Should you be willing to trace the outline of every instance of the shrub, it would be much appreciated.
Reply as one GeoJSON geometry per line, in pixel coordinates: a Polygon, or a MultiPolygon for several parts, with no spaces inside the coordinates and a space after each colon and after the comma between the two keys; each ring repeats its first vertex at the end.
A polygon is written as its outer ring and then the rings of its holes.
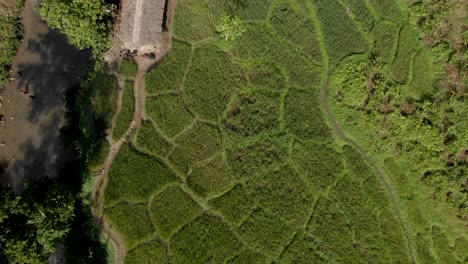
{"type": "Polygon", "coordinates": [[[143,120],[137,133],[136,140],[136,145],[138,149],[150,154],[160,157],[164,157],[168,155],[172,149],[172,144],[165,139],[159,132],[155,127],[152,122],[147,120],[143,120]]]}
{"type": "Polygon", "coordinates": [[[367,5],[367,0],[347,0],[343,1],[347,4],[347,8],[349,8],[347,12],[351,12],[353,16],[357,19],[366,31],[371,31],[374,26],[375,22],[375,19],[371,13],[367,5]]]}
{"type": "Polygon", "coordinates": [[[286,77],[281,66],[275,63],[263,62],[254,62],[248,65],[247,77],[249,81],[249,84],[256,88],[268,89],[275,91],[282,91],[287,85],[286,81],[286,77]]]}
{"type": "Polygon", "coordinates": [[[328,263],[327,259],[323,256],[318,249],[318,246],[311,235],[302,232],[298,232],[295,236],[292,242],[288,245],[284,251],[281,256],[281,263],[296,264],[321,263],[328,263]]]}
{"type": "Polygon", "coordinates": [[[411,59],[419,45],[417,41],[417,34],[413,28],[409,24],[405,24],[400,31],[397,51],[394,59],[391,66],[391,76],[396,82],[401,83],[405,83],[407,80],[411,63],[411,59]]]}
{"type": "Polygon", "coordinates": [[[238,184],[230,190],[221,196],[213,199],[209,200],[209,205],[216,211],[220,212],[227,223],[228,223],[232,226],[236,226],[240,225],[245,218],[249,216],[256,206],[253,199],[242,184],[238,184]]]}
{"type": "Polygon", "coordinates": [[[133,202],[147,202],[151,194],[162,188],[169,183],[178,181],[176,177],[170,169],[163,163],[157,159],[138,152],[132,149],[128,146],[124,145],[115,159],[109,173],[109,178],[105,193],[105,202],[108,206],[122,198],[133,202]]]}
{"type": "Polygon", "coordinates": [[[310,19],[310,16],[306,17],[302,16],[286,1],[275,5],[270,18],[270,22],[273,29],[284,41],[290,42],[295,45],[305,54],[316,63],[320,63],[322,59],[319,43],[315,34],[315,29],[314,25],[310,19]]]}
{"type": "Polygon", "coordinates": [[[177,165],[181,171],[188,172],[189,167],[193,166],[197,162],[204,160],[211,157],[219,151],[221,150],[222,144],[220,131],[215,127],[211,125],[197,121],[191,128],[175,139],[175,143],[176,147],[169,157],[170,161],[177,165]]]}
{"type": "Polygon", "coordinates": [[[194,52],[192,62],[185,84],[185,93],[189,105],[201,118],[217,122],[222,115],[231,96],[242,86],[243,80],[240,70],[236,65],[232,64],[228,56],[215,45],[207,45],[196,49],[194,52]]]}
{"type": "Polygon", "coordinates": [[[111,227],[118,232],[124,241],[126,248],[130,248],[144,241],[151,239],[154,235],[154,230],[149,218],[146,204],[135,204],[124,201],[118,203],[112,207],[106,207],[104,217],[111,227]]]}
{"type": "Polygon", "coordinates": [[[398,5],[395,0],[382,0],[380,1],[369,1],[373,6],[375,10],[381,18],[391,21],[397,25],[400,25],[402,22],[402,16],[401,11],[398,5]]]}
{"type": "Polygon", "coordinates": [[[241,145],[235,146],[227,150],[227,162],[233,176],[239,179],[246,178],[250,178],[260,173],[262,173],[280,165],[286,161],[287,156],[287,145],[281,137],[272,138],[266,137],[241,145]]]}
{"type": "Polygon", "coordinates": [[[155,94],[161,92],[171,91],[173,92],[177,90],[181,87],[191,52],[191,46],[185,43],[175,40],[172,43],[171,50],[157,66],[157,67],[148,73],[145,78],[145,88],[148,94],[155,94]]]}
{"type": "MultiPolygon", "coordinates": [[[[114,115],[116,110],[117,102],[118,84],[116,79],[114,76],[106,74],[100,74],[95,78],[94,78],[91,84],[91,90],[96,91],[96,93],[93,98],[92,104],[93,114],[96,121],[102,128],[104,130],[108,128],[108,124],[110,124],[114,115]]],[[[133,87],[130,88],[133,90],[133,87]]]]}
{"type": "Polygon", "coordinates": [[[150,118],[155,122],[157,126],[161,131],[161,133],[170,138],[174,137],[183,130],[187,128],[193,121],[193,117],[187,109],[183,101],[180,96],[173,94],[166,94],[147,98],[146,106],[146,110],[150,118]]]}
{"type": "Polygon", "coordinates": [[[130,59],[123,59],[120,63],[118,72],[122,79],[127,80],[132,80],[135,78],[137,71],[137,66],[134,60],[130,59]]]}
{"type": "Polygon", "coordinates": [[[383,63],[391,63],[395,54],[396,50],[395,51],[398,41],[398,28],[393,24],[384,20],[380,20],[373,29],[371,33],[375,42],[373,50],[376,56],[378,56],[383,63]]]}
{"type": "Polygon", "coordinates": [[[203,197],[211,196],[212,195],[221,192],[227,188],[231,183],[231,178],[226,165],[223,159],[222,155],[216,155],[213,159],[206,164],[198,167],[194,168],[187,180],[187,183],[190,188],[203,197]]]}
{"type": "Polygon", "coordinates": [[[319,95],[315,91],[308,89],[310,90],[305,91],[293,88],[288,93],[284,101],[284,121],[286,130],[293,134],[295,136],[301,139],[326,138],[330,136],[330,132],[328,127],[324,121],[322,112],[318,106],[319,105],[318,100],[319,95]]]}
{"type": "Polygon", "coordinates": [[[281,218],[287,224],[297,226],[303,225],[312,209],[313,201],[313,194],[307,189],[307,185],[293,169],[288,166],[283,167],[269,171],[258,177],[249,181],[247,187],[256,204],[272,213],[273,216],[281,218]]]}
{"type": "Polygon", "coordinates": [[[122,95],[122,103],[121,110],[116,119],[114,128],[112,134],[113,139],[116,141],[120,140],[124,135],[128,129],[133,118],[134,109],[135,105],[134,98],[134,87],[133,81],[126,81],[125,84],[122,95]]]}
{"type": "Polygon", "coordinates": [[[244,241],[260,251],[270,256],[278,257],[281,251],[294,234],[294,230],[293,226],[288,225],[279,218],[268,211],[260,208],[258,208],[253,212],[241,226],[237,228],[237,231],[244,241]]]}
{"type": "Polygon", "coordinates": [[[177,230],[191,221],[195,218],[202,212],[202,208],[186,193],[178,186],[171,186],[166,189],[154,197],[150,205],[150,215],[156,229],[157,233],[160,238],[166,239],[173,234],[177,230]]]}
{"type": "Polygon", "coordinates": [[[433,62],[428,50],[421,48],[415,56],[412,63],[412,73],[411,80],[404,91],[404,95],[405,95],[419,101],[430,98],[435,92],[433,70],[433,62]]]}
{"type": "Polygon", "coordinates": [[[292,159],[298,166],[299,171],[304,175],[306,179],[312,187],[313,190],[317,192],[326,192],[327,188],[335,183],[339,179],[344,168],[342,160],[342,155],[330,147],[332,140],[323,140],[325,141],[303,142],[295,142],[293,146],[292,155],[292,159]]]}
{"type": "Polygon", "coordinates": [[[216,263],[221,263],[225,260],[233,256],[237,255],[242,248],[242,244],[236,239],[229,227],[216,217],[206,214],[204,214],[198,218],[182,228],[179,232],[175,234],[171,240],[171,245],[170,250],[173,256],[174,263],[187,263],[202,264],[211,262],[216,263]]]}
{"type": "Polygon", "coordinates": [[[125,257],[125,263],[131,264],[150,263],[152,264],[167,263],[169,262],[169,258],[167,254],[167,246],[159,241],[154,240],[140,244],[128,252],[125,257]]]}
{"type": "Polygon", "coordinates": [[[244,137],[255,136],[264,133],[270,133],[279,129],[279,110],[280,104],[279,95],[262,91],[254,91],[242,93],[235,99],[234,99],[229,107],[227,114],[227,118],[225,122],[226,129],[237,137],[244,137]]]}
{"type": "Polygon", "coordinates": [[[330,63],[335,64],[346,56],[356,53],[363,53],[369,46],[362,33],[358,31],[350,17],[346,13],[343,7],[340,5],[339,0],[332,0],[328,1],[312,0],[316,8],[318,17],[323,33],[326,47],[330,63]]]}

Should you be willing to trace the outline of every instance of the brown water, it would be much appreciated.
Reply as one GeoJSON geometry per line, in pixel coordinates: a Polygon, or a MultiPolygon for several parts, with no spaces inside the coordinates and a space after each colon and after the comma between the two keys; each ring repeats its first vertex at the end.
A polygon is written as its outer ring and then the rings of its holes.
{"type": "Polygon", "coordinates": [[[0,124],[0,160],[4,171],[0,178],[0,183],[12,185],[20,189],[25,183],[45,177],[56,177],[57,173],[70,156],[67,150],[60,141],[59,130],[63,124],[64,110],[64,94],[67,89],[79,84],[79,76],[89,65],[89,54],[78,50],[67,43],[66,38],[56,30],[49,29],[45,23],[35,11],[37,0],[26,0],[23,14],[24,40],[13,62],[12,69],[12,76],[17,77],[0,92],[2,103],[0,114],[4,116],[5,122],[0,124]]]}

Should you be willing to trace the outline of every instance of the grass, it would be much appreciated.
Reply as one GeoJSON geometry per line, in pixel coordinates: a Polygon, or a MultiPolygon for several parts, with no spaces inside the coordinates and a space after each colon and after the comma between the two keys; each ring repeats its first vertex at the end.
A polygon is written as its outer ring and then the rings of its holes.
{"type": "Polygon", "coordinates": [[[430,98],[435,92],[435,85],[433,73],[433,62],[431,56],[425,48],[421,48],[415,56],[412,63],[412,71],[411,80],[403,92],[403,94],[417,101],[421,101],[430,98]]]}
{"type": "Polygon", "coordinates": [[[159,241],[154,240],[140,244],[131,250],[127,253],[125,259],[125,263],[132,264],[148,263],[148,261],[152,261],[149,263],[166,263],[170,260],[167,254],[167,246],[159,241]]]}
{"type": "Polygon", "coordinates": [[[396,46],[398,42],[398,27],[394,25],[394,24],[384,20],[380,20],[373,29],[371,33],[375,42],[374,46],[373,51],[379,57],[383,63],[391,63],[393,59],[394,55],[396,51],[396,46]]]}
{"type": "Polygon", "coordinates": [[[202,208],[186,193],[178,186],[171,186],[166,189],[154,197],[150,204],[150,214],[158,235],[161,239],[166,239],[181,227],[187,224],[202,212],[202,208]]]}
{"type": "Polygon", "coordinates": [[[417,33],[412,27],[408,25],[404,25],[400,32],[397,51],[394,59],[391,66],[391,75],[394,80],[399,83],[405,83],[408,78],[412,58],[418,47],[417,37],[417,33]]]}
{"type": "Polygon", "coordinates": [[[136,137],[136,145],[137,149],[141,150],[146,153],[160,157],[164,157],[168,155],[172,149],[172,145],[167,139],[162,136],[152,123],[151,121],[145,120],[141,124],[136,137]]]}
{"type": "Polygon", "coordinates": [[[230,98],[242,85],[242,81],[243,77],[238,66],[232,64],[229,57],[215,45],[207,45],[195,49],[192,60],[192,64],[185,83],[185,93],[189,107],[200,117],[204,119],[216,122],[222,115],[230,98]]]}
{"type": "Polygon", "coordinates": [[[104,217],[111,227],[119,233],[124,241],[126,248],[131,248],[144,241],[152,238],[154,234],[154,229],[149,218],[146,204],[135,204],[127,202],[120,202],[112,207],[107,207],[105,212],[104,217]]]}
{"type": "Polygon", "coordinates": [[[148,115],[158,126],[162,134],[163,134],[169,138],[171,138],[175,136],[190,125],[193,121],[193,117],[187,109],[182,99],[179,95],[175,94],[165,94],[147,98],[146,109],[148,115]]]}
{"type": "Polygon", "coordinates": [[[226,222],[233,226],[237,226],[241,224],[245,218],[247,218],[255,208],[256,206],[253,199],[242,184],[238,184],[230,190],[221,196],[214,199],[209,200],[209,205],[219,212],[223,215],[226,222]]]}
{"type": "Polygon", "coordinates": [[[373,28],[376,22],[376,20],[372,14],[371,11],[368,6],[367,1],[368,0],[346,0],[342,1],[345,3],[349,11],[346,11],[350,13],[351,13],[354,18],[358,21],[367,32],[370,32],[373,28]]]}
{"type": "Polygon", "coordinates": [[[235,258],[230,259],[225,263],[229,264],[242,264],[246,263],[257,264],[267,263],[267,259],[263,254],[256,252],[252,250],[247,249],[243,251],[239,254],[240,255],[233,257],[235,258]]]}
{"type": "Polygon", "coordinates": [[[221,150],[221,136],[218,128],[208,124],[197,121],[190,129],[186,131],[177,138],[176,137],[175,143],[176,147],[169,157],[170,161],[178,167],[181,171],[188,172],[189,168],[199,162],[209,158],[221,150]]]}
{"type": "Polygon", "coordinates": [[[162,162],[159,160],[141,153],[126,145],[124,145],[117,156],[109,172],[109,180],[105,194],[105,203],[108,205],[114,203],[122,198],[134,202],[148,202],[152,193],[162,189],[165,185],[178,181],[173,172],[162,162]]]}
{"type": "Polygon", "coordinates": [[[302,232],[298,232],[295,236],[291,243],[287,246],[281,256],[281,263],[286,263],[290,264],[301,263],[305,264],[308,263],[327,263],[327,258],[317,249],[318,247],[312,236],[302,232]]]}
{"type": "Polygon", "coordinates": [[[188,186],[193,190],[200,196],[205,197],[217,194],[225,190],[231,183],[231,179],[230,174],[226,165],[223,159],[222,155],[216,155],[212,160],[205,164],[195,168],[188,177],[187,182],[188,186]]]}
{"type": "Polygon", "coordinates": [[[133,81],[126,81],[123,89],[122,98],[122,106],[120,111],[116,119],[114,128],[112,132],[112,136],[115,141],[119,140],[124,136],[128,129],[133,118],[134,109],[135,105],[134,96],[134,85],[133,81]]]}
{"type": "Polygon", "coordinates": [[[277,64],[271,63],[258,62],[254,62],[248,65],[248,72],[246,73],[249,85],[255,87],[255,88],[268,89],[275,91],[281,91],[286,88],[287,83],[285,74],[283,70],[277,64]]]}
{"type": "Polygon", "coordinates": [[[182,84],[185,72],[191,53],[191,48],[188,44],[175,40],[172,43],[171,50],[158,65],[155,70],[150,71],[145,78],[146,81],[145,88],[148,94],[156,94],[162,92],[173,92],[178,90],[182,84]]]}
{"type": "Polygon", "coordinates": [[[120,77],[125,80],[132,80],[135,78],[137,71],[137,66],[134,60],[130,59],[124,59],[120,62],[118,72],[120,77]]]}
{"type": "Polygon", "coordinates": [[[192,263],[196,264],[209,263],[207,262],[219,263],[237,254],[242,249],[242,245],[235,237],[231,230],[218,218],[208,214],[204,214],[183,228],[176,234],[172,237],[170,250],[173,256],[173,261],[176,263],[192,263]]]}
{"type": "Polygon", "coordinates": [[[369,1],[379,16],[386,20],[388,20],[398,25],[402,23],[402,19],[403,17],[400,9],[396,1],[392,0],[384,0],[380,1],[369,1]]]}

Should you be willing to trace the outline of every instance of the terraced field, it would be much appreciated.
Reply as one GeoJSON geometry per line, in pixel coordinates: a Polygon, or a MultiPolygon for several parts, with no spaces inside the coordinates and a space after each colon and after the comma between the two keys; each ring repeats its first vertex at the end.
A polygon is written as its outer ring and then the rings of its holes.
{"type": "Polygon", "coordinates": [[[337,0],[258,0],[254,1],[178,0],[175,13],[172,49],[165,59],[146,76],[146,115],[137,133],[119,152],[110,170],[105,195],[105,221],[122,237],[126,251],[125,263],[461,263],[467,260],[468,245],[462,222],[449,215],[439,215],[423,194],[427,189],[404,168],[399,157],[391,158],[392,152],[369,140],[375,137],[373,127],[359,127],[366,116],[358,111],[363,103],[372,104],[372,100],[365,101],[371,73],[384,75],[387,84],[401,88],[392,95],[420,100],[433,92],[428,86],[432,79],[420,77],[433,69],[430,52],[420,43],[416,32],[405,19],[407,15],[395,1],[337,0]],[[222,13],[239,16],[247,30],[239,37],[229,43],[220,39],[215,28],[222,13]],[[380,70],[363,72],[369,64],[369,57],[373,58],[370,65],[380,70]]]}

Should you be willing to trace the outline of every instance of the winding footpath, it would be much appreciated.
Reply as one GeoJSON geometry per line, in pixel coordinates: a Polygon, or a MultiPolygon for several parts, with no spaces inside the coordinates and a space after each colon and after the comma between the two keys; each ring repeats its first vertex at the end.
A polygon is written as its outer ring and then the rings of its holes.
{"type": "Polygon", "coordinates": [[[331,110],[328,100],[329,84],[331,73],[329,72],[326,77],[326,79],[322,87],[322,103],[325,109],[326,114],[329,120],[332,124],[334,129],[339,136],[347,143],[355,148],[360,154],[367,164],[371,166],[374,171],[380,178],[390,198],[392,204],[399,220],[401,224],[405,237],[407,241],[407,250],[410,257],[412,263],[416,263],[412,250],[411,240],[408,228],[402,217],[397,200],[395,196],[394,191],[392,187],[389,183],[384,172],[368,155],[363,148],[355,141],[347,136],[338,123],[335,118],[331,110]]]}

